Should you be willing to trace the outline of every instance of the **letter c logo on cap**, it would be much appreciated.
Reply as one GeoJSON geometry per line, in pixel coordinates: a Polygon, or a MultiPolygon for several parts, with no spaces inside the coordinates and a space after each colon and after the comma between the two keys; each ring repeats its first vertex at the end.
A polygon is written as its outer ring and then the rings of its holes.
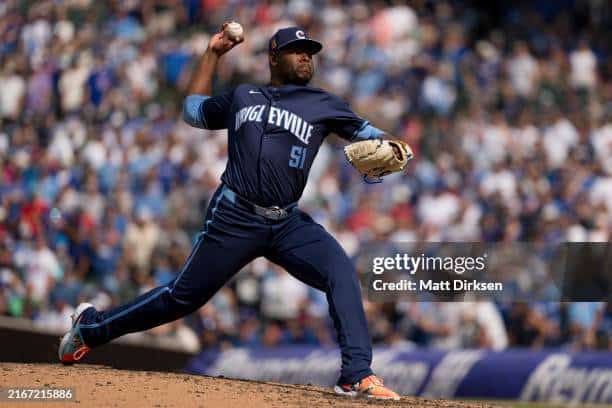
{"type": "Polygon", "coordinates": [[[295,34],[297,38],[301,39],[305,39],[305,35],[303,31],[301,30],[297,30],[295,34]]]}

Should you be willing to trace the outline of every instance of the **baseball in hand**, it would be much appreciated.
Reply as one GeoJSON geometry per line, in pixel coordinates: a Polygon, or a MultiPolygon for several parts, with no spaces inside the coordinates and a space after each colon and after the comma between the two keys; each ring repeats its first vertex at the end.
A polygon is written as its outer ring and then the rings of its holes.
{"type": "Polygon", "coordinates": [[[242,25],[237,22],[233,21],[229,23],[228,23],[224,31],[228,39],[232,41],[238,41],[243,38],[244,31],[242,25]]]}

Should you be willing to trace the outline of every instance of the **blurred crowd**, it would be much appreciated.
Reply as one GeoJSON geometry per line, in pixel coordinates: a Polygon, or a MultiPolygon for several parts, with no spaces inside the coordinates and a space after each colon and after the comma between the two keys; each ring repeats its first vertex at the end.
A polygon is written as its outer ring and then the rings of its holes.
{"type": "MultiPolygon", "coordinates": [[[[405,241],[564,242],[608,242],[612,234],[612,63],[610,46],[612,13],[605,1],[585,0],[474,5],[469,1],[292,1],[134,0],[99,2],[91,0],[0,1],[0,315],[30,318],[39,326],[66,329],[74,304],[87,300],[104,310],[174,278],[187,257],[226,162],[226,132],[195,130],[179,120],[182,101],[195,61],[224,21],[232,19],[244,24],[247,40],[222,58],[214,88],[217,93],[243,82],[265,83],[268,79],[267,40],[277,28],[298,23],[325,46],[317,58],[314,84],[340,96],[376,126],[411,144],[416,156],[405,174],[388,176],[382,184],[367,185],[343,158],[340,141],[333,137],[321,149],[300,205],[337,238],[351,257],[371,245],[405,241]]],[[[446,347],[555,347],[612,349],[612,308],[603,302],[518,302],[514,304],[409,302],[383,303],[364,301],[375,343],[446,347]]],[[[261,258],[246,267],[206,305],[189,317],[134,336],[154,336],[191,348],[294,344],[333,345],[335,340],[324,295],[299,283],[280,268],[261,258]]]]}

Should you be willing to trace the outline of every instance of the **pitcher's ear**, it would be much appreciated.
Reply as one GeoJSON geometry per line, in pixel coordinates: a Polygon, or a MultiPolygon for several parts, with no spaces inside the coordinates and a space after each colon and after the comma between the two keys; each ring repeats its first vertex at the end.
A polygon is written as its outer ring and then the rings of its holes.
{"type": "Polygon", "coordinates": [[[274,51],[269,53],[269,62],[271,66],[277,66],[279,61],[279,56],[278,52],[274,52],[274,51]]]}

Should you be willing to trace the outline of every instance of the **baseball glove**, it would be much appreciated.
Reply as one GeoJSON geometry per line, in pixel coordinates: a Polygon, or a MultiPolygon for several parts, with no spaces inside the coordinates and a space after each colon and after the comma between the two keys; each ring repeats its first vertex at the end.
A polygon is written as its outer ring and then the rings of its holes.
{"type": "Polygon", "coordinates": [[[413,156],[411,148],[404,141],[394,140],[372,139],[352,143],[344,147],[345,155],[347,159],[360,173],[364,175],[364,180],[368,182],[381,182],[383,176],[396,172],[402,171],[413,156]]]}

